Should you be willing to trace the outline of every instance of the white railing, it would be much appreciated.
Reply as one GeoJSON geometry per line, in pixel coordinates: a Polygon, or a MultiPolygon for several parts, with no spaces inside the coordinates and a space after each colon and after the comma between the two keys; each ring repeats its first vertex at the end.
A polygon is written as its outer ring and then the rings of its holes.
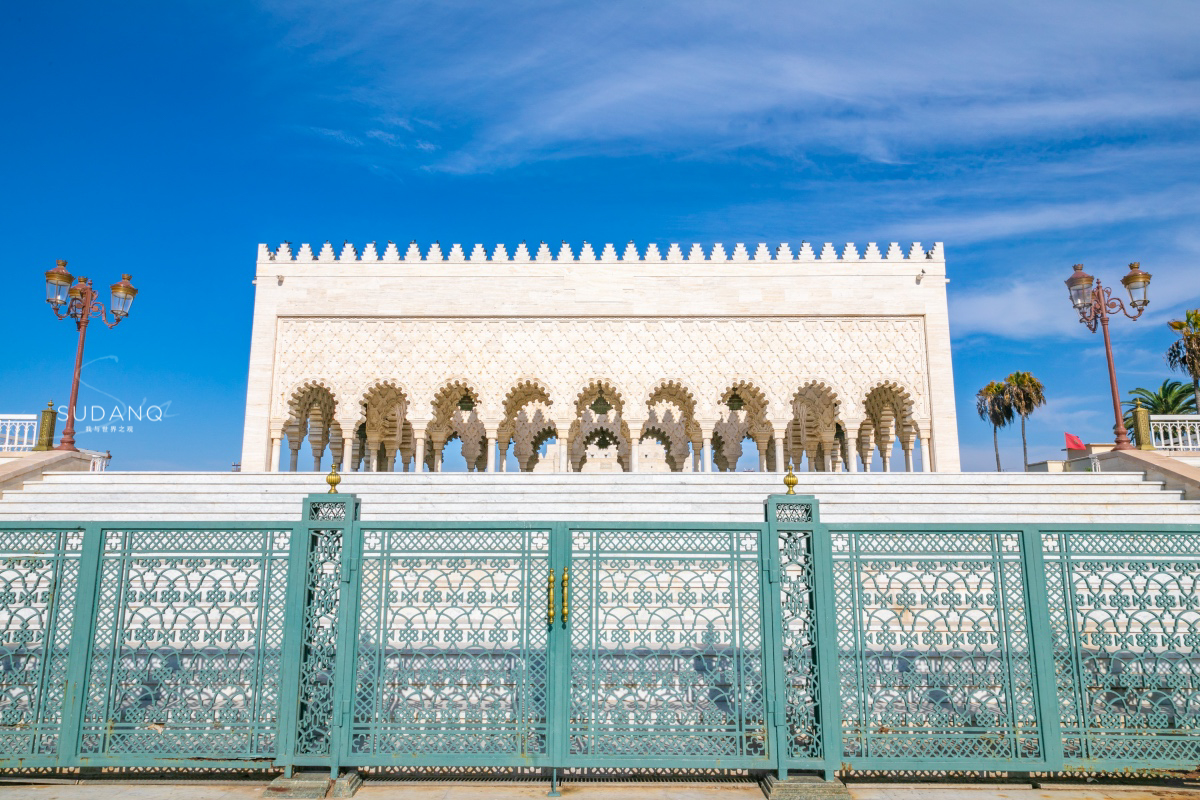
{"type": "Polygon", "coordinates": [[[83,451],[91,456],[89,471],[95,472],[102,471],[106,471],[108,465],[111,459],[111,452],[102,453],[90,451],[83,451]]]}
{"type": "Polygon", "coordinates": [[[1171,451],[1200,451],[1200,415],[1150,415],[1151,434],[1154,445],[1157,449],[1171,451]]]}
{"type": "Polygon", "coordinates": [[[31,451],[37,441],[39,418],[37,414],[6,414],[0,416],[0,452],[31,451]]]}

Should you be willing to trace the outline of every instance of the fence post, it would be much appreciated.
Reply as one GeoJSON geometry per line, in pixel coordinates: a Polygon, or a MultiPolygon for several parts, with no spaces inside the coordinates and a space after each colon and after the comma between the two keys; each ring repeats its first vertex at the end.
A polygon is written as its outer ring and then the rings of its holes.
{"type": "Polygon", "coordinates": [[[765,654],[766,661],[765,680],[769,733],[769,753],[774,756],[777,777],[781,780],[787,779],[790,750],[788,742],[786,677],[783,662],[783,640],[781,580],[781,566],[779,554],[779,538],[775,500],[769,497],[765,503],[766,524],[760,546],[760,578],[762,590],[763,632],[766,643],[765,654]]]}
{"type": "Polygon", "coordinates": [[[75,600],[75,612],[70,642],[67,673],[57,751],[58,766],[63,767],[79,766],[80,760],[82,719],[86,702],[88,670],[94,643],[95,610],[102,559],[104,534],[102,524],[94,521],[85,525],[79,566],[75,600]]]}
{"type": "Polygon", "coordinates": [[[813,556],[814,614],[817,631],[816,647],[819,691],[819,714],[823,753],[825,762],[824,776],[827,781],[833,781],[841,764],[842,749],[842,731],[838,640],[835,618],[835,599],[832,544],[828,527],[820,523],[818,505],[814,499],[813,513],[812,552],[813,556]]]}
{"type": "Polygon", "coordinates": [[[1031,648],[1033,656],[1035,697],[1038,705],[1038,731],[1047,771],[1058,772],[1064,769],[1064,754],[1057,691],[1057,681],[1053,655],[1053,633],[1050,626],[1049,605],[1041,531],[1034,527],[1025,527],[1022,531],[1022,552],[1027,606],[1029,610],[1031,648]]]}
{"type": "Polygon", "coordinates": [[[276,765],[283,766],[289,778],[294,765],[300,695],[299,679],[304,640],[304,615],[308,592],[307,577],[307,564],[310,545],[307,523],[307,501],[302,514],[302,521],[293,526],[289,551],[287,601],[285,612],[285,631],[281,655],[279,708],[276,757],[276,765]]]}

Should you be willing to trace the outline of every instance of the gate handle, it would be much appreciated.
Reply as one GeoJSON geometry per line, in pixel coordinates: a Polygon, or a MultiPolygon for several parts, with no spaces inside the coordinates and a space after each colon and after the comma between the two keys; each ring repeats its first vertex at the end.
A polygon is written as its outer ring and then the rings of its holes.
{"type": "Polygon", "coordinates": [[[555,585],[555,577],[554,570],[552,567],[549,572],[548,581],[548,597],[547,620],[547,625],[552,625],[554,621],[555,609],[555,601],[554,597],[555,585]]]}
{"type": "Polygon", "coordinates": [[[562,578],[562,621],[564,625],[568,623],[568,568],[564,567],[562,578]]]}

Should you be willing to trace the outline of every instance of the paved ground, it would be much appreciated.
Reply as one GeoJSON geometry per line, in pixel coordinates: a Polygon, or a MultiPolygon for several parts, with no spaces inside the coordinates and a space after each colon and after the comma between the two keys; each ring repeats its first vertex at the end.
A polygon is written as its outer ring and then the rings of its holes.
{"type": "MultiPolygon", "coordinates": [[[[851,785],[851,795],[856,800],[1200,800],[1200,791],[1174,788],[1086,787],[1073,786],[1038,789],[974,786],[851,785]]],[[[102,785],[0,785],[0,800],[259,800],[264,785],[223,786],[106,784],[102,785]]],[[[699,785],[666,786],[649,784],[613,786],[581,785],[563,787],[563,797],[581,800],[764,800],[757,786],[699,785]]],[[[529,800],[546,797],[546,786],[449,785],[430,786],[367,785],[356,795],[361,800],[529,800]]]]}

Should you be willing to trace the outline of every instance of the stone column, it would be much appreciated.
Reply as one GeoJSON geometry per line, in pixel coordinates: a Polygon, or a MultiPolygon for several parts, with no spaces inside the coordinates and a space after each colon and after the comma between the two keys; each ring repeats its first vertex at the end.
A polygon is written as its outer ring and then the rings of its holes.
{"type": "Polygon", "coordinates": [[[706,432],[703,436],[702,454],[701,459],[701,472],[712,472],[712,436],[710,432],[706,432]]]}
{"type": "Polygon", "coordinates": [[[294,472],[298,471],[298,456],[300,445],[299,437],[294,443],[289,436],[290,459],[289,464],[289,471],[294,472]]]}
{"type": "Polygon", "coordinates": [[[767,439],[764,438],[755,442],[758,452],[758,472],[768,472],[767,461],[767,439]]]}
{"type": "Polygon", "coordinates": [[[486,463],[485,470],[489,473],[493,473],[497,471],[497,429],[485,427],[485,449],[486,463]]]}
{"type": "Polygon", "coordinates": [[[777,426],[774,430],[775,452],[775,458],[774,471],[778,473],[786,472],[785,467],[786,462],[784,448],[785,434],[786,430],[777,426]]]}
{"type": "Polygon", "coordinates": [[[858,438],[859,424],[855,421],[849,420],[843,422],[843,428],[845,437],[847,470],[853,473],[858,472],[858,438]]]}
{"type": "Polygon", "coordinates": [[[555,424],[556,434],[556,441],[558,450],[556,459],[557,465],[556,471],[560,473],[566,473],[570,471],[569,458],[568,437],[571,425],[571,421],[567,420],[556,420],[555,424]]]}
{"type": "Polygon", "coordinates": [[[905,471],[910,472],[914,472],[913,449],[911,442],[908,447],[904,447],[902,442],[902,447],[904,455],[905,467],[905,471]]]}
{"type": "Polygon", "coordinates": [[[626,420],[630,430],[630,472],[640,472],[640,447],[643,421],[637,421],[637,422],[626,420]]]}
{"type": "Polygon", "coordinates": [[[280,454],[282,442],[282,436],[273,434],[271,438],[272,445],[269,468],[271,472],[278,472],[280,464],[280,454]]]}
{"type": "Polygon", "coordinates": [[[834,467],[833,450],[836,445],[836,440],[828,441],[822,443],[824,467],[824,472],[834,472],[834,467]]]}
{"type": "Polygon", "coordinates": [[[380,471],[390,472],[395,471],[395,463],[396,447],[393,442],[383,442],[384,454],[384,461],[380,471]]]}
{"type": "Polygon", "coordinates": [[[922,471],[932,471],[930,464],[931,444],[929,435],[920,437],[921,457],[919,466],[922,471]]]}
{"type": "Polygon", "coordinates": [[[431,438],[431,443],[433,447],[432,460],[432,472],[441,472],[443,449],[445,444],[445,440],[435,436],[431,438]]]}
{"type": "Polygon", "coordinates": [[[426,439],[424,427],[418,430],[414,429],[414,467],[413,472],[424,472],[425,448],[426,439]]]}
{"type": "Polygon", "coordinates": [[[498,471],[502,473],[507,472],[507,453],[512,440],[510,439],[498,441],[499,450],[498,455],[498,471]]]}

